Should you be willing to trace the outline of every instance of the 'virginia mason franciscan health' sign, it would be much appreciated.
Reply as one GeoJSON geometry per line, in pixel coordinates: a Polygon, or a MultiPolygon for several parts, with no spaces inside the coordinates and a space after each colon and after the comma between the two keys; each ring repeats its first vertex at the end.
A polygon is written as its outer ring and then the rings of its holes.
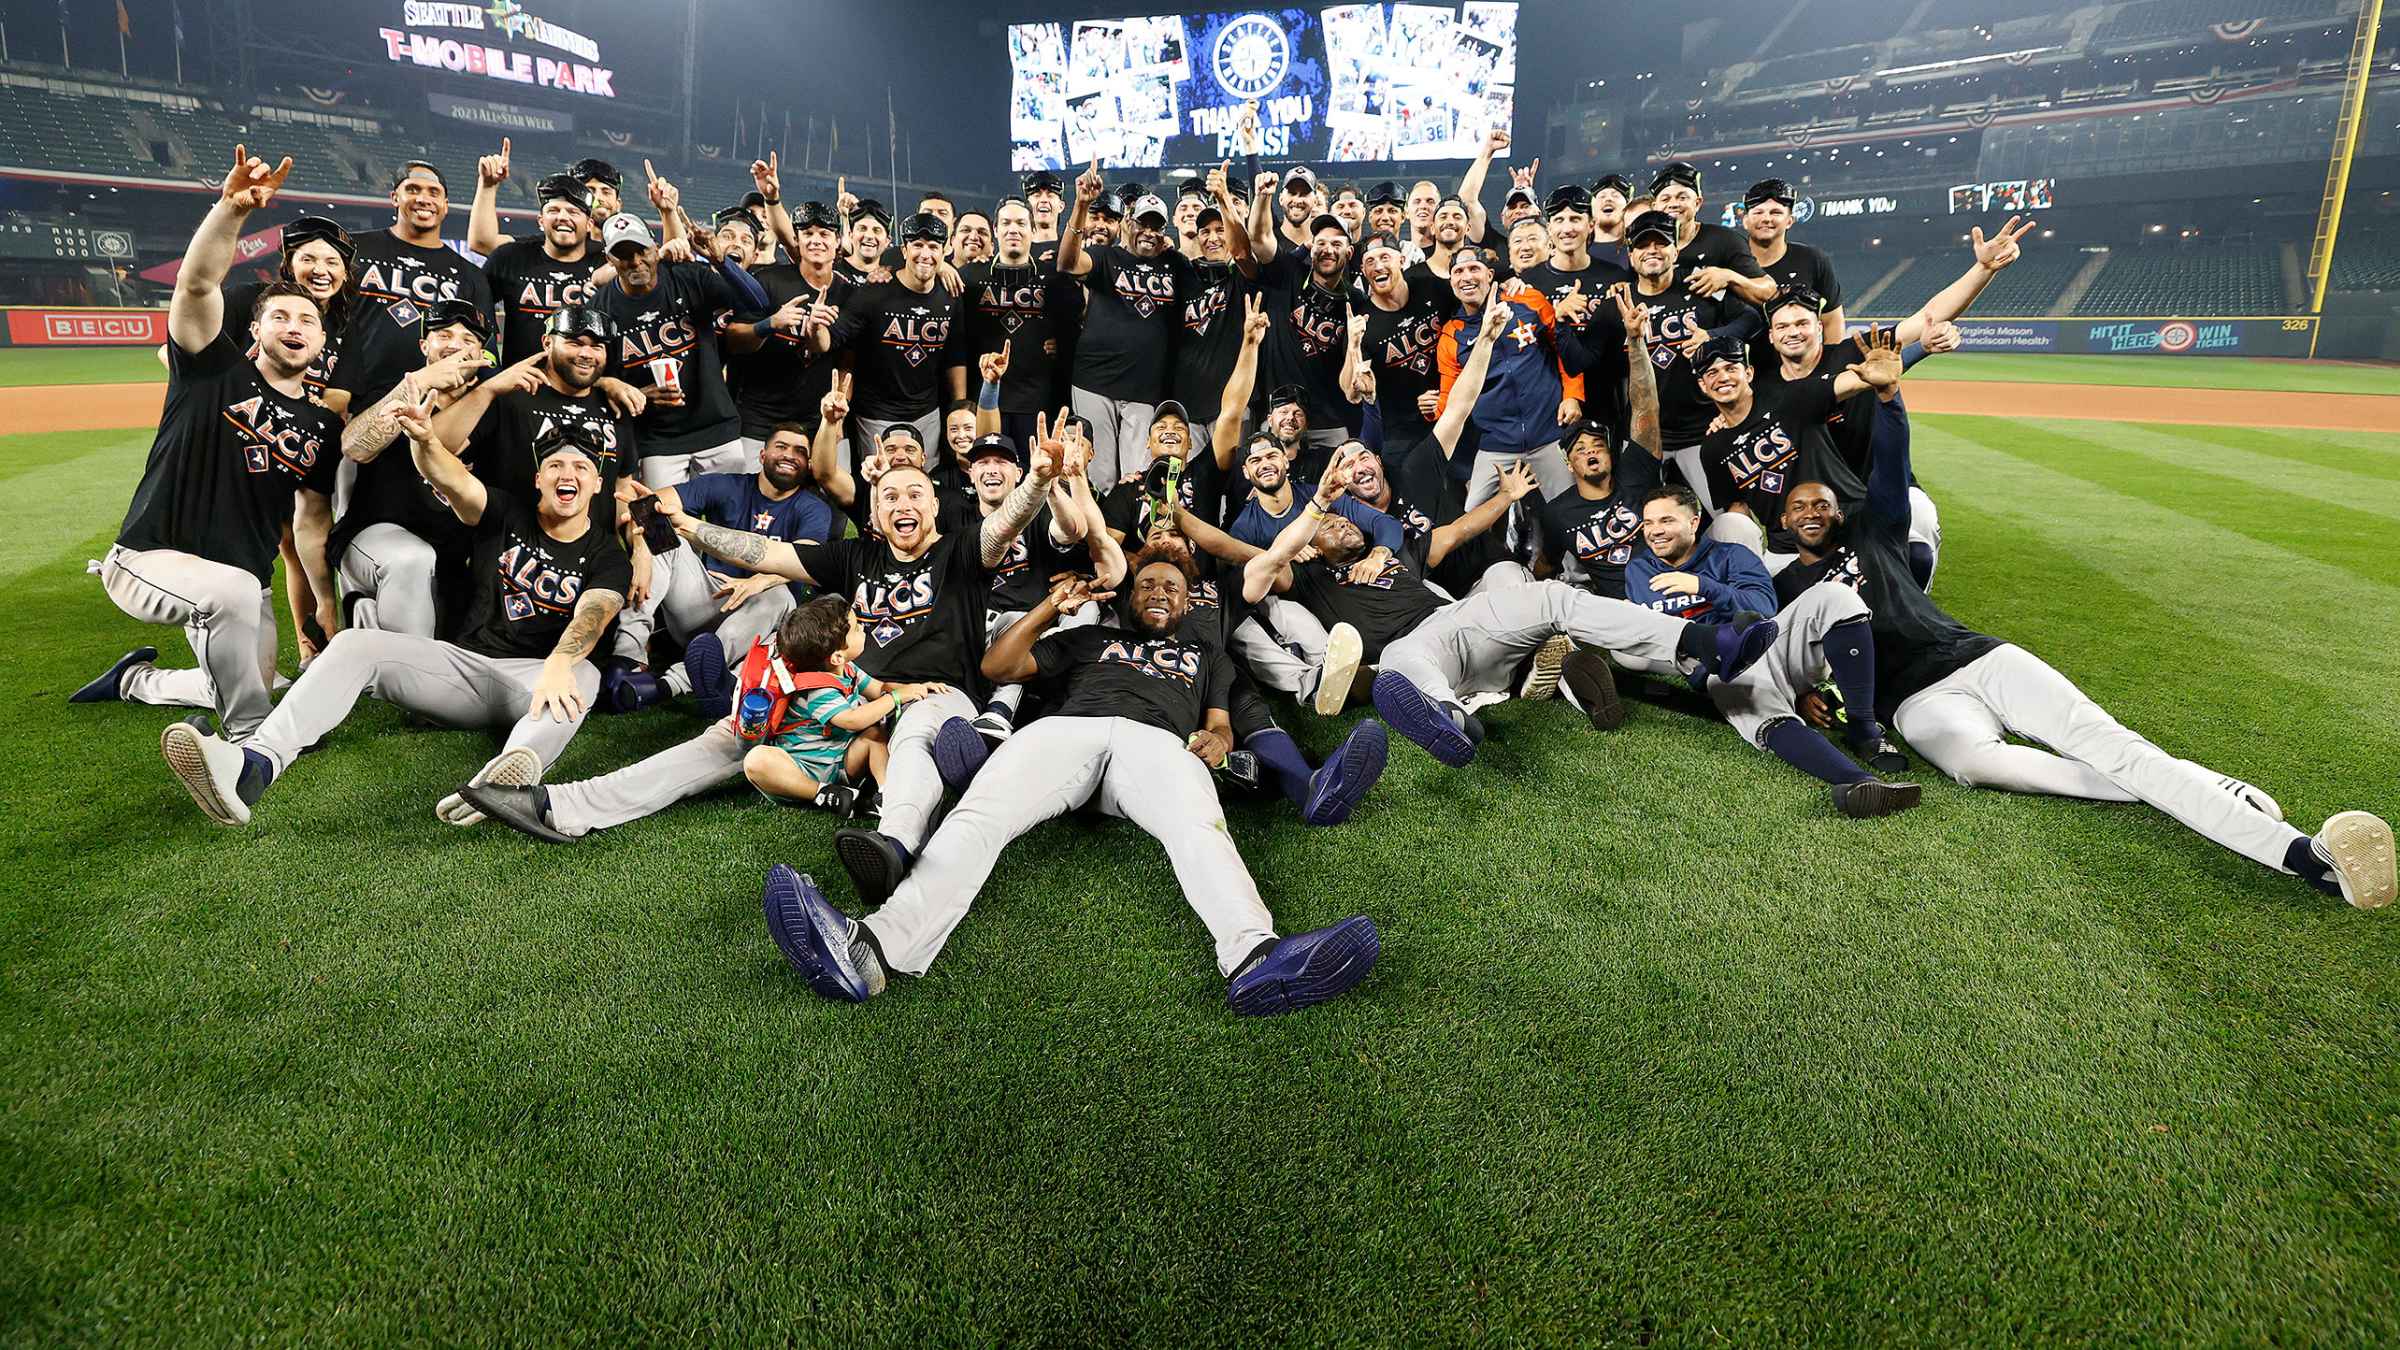
{"type": "Polygon", "coordinates": [[[599,47],[591,38],[533,15],[517,0],[493,0],[487,4],[404,0],[402,21],[406,29],[380,28],[389,60],[581,94],[614,98],[613,71],[600,65],[599,47]],[[476,30],[494,35],[507,45],[494,46],[483,40],[463,41],[422,30],[476,30]],[[520,39],[577,58],[572,60],[538,53],[518,45],[520,39]]]}

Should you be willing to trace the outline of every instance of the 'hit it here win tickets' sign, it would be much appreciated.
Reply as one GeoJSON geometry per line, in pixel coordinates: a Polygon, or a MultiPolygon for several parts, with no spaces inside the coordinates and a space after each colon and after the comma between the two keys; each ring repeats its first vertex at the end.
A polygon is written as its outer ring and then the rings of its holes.
{"type": "Polygon", "coordinates": [[[511,45],[499,47],[389,28],[379,29],[388,59],[580,94],[614,98],[613,71],[599,65],[599,48],[591,38],[530,14],[518,0],[493,0],[490,4],[445,3],[434,0],[404,0],[402,20],[407,29],[494,30],[511,45]],[[515,48],[519,37],[580,59],[567,60],[515,48]]]}
{"type": "Polygon", "coordinates": [[[1097,158],[1110,165],[1153,167],[1212,163],[1240,154],[1234,133],[1244,104],[1257,102],[1265,156],[1321,163],[1472,159],[1489,129],[1509,127],[1513,113],[1516,3],[1467,0],[1458,5],[1366,4],[1011,25],[1010,29],[1012,166],[1017,170],[1077,168],[1097,158]]]}

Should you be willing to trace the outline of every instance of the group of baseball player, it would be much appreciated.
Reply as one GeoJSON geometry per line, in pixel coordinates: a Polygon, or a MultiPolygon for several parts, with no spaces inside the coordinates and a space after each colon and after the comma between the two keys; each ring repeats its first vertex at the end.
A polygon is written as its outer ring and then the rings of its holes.
{"type": "Polygon", "coordinates": [[[1789,237],[1793,190],[1775,179],[1748,188],[1738,230],[1706,222],[1692,165],[1536,192],[1520,168],[1494,224],[1480,202],[1498,131],[1457,188],[1327,185],[1308,170],[1221,166],[1173,191],[1037,171],[986,214],[929,194],[904,218],[865,198],[786,204],[773,160],[751,166],[756,190],[701,224],[645,163],[646,219],[614,165],[588,159],[539,181],[539,227],[510,239],[494,206],[510,150],[482,159],[465,241],[444,240],[451,204],[441,168],[412,162],[395,175],[391,228],[355,236],[316,216],[287,223],[277,278],[229,285],[237,242],[291,170],[241,149],[186,254],[168,314],[168,397],[117,542],[93,569],[126,614],[184,628],[196,665],[175,669],[140,647],[72,696],[199,708],[161,734],[166,765],[210,820],[238,827],[368,693],[430,723],[495,731],[501,749],[434,811],[563,844],[742,780],[771,799],[839,814],[833,849],[866,913],[853,918],[791,866],[770,869],[763,903],[774,940],[817,993],[860,1002],[934,961],[1011,840],[1078,806],[1129,819],[1163,844],[1241,1014],[1290,1011],[1355,986],[1381,946],[1366,915],[1283,937],[1225,826],[1222,791],[1282,795],[1311,827],[1347,821],[1385,768],[1388,728],[1454,769],[1474,761],[1490,703],[1561,696],[1604,731],[1637,704],[1707,716],[1814,780],[1844,817],[1914,808],[1910,752],[1963,784],[2154,806],[2203,836],[2363,909],[2395,898],[2391,828],[2356,810],[2303,834],[2260,789],[2169,754],[2123,726],[2035,654],[1959,622],[1930,597],[1942,539],[1935,503],[1913,477],[1904,372],[1959,342],[1953,321],[2017,255],[2030,221],[1974,233],[1958,279],[1898,324],[1852,332],[1826,255],[1789,237]],[[597,778],[544,782],[587,714],[655,709],[691,719],[690,738],[597,778]],[[1372,704],[1319,763],[1277,721],[1299,707],[1327,719],[1372,704]],[[278,673],[277,558],[303,665],[288,685],[278,673]]]}

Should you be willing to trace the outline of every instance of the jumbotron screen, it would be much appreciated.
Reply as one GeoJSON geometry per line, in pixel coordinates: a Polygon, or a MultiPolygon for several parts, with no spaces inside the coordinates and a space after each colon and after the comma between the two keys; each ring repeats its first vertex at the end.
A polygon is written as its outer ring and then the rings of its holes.
{"type": "Polygon", "coordinates": [[[1012,159],[1014,169],[1066,169],[1099,160],[1114,166],[1198,166],[1240,156],[1233,132],[1245,103],[1258,102],[1265,157],[1323,163],[1463,159],[1475,157],[1488,131],[1512,123],[1518,4],[1467,0],[1459,5],[1371,4],[1020,24],[1010,26],[1012,159]]]}

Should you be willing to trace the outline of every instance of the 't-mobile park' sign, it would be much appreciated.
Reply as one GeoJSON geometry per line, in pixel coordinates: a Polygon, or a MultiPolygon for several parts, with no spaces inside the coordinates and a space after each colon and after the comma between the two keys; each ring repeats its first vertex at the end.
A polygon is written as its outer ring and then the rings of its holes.
{"type": "Polygon", "coordinates": [[[490,4],[451,3],[440,0],[404,0],[402,21],[406,29],[379,28],[389,60],[581,94],[614,98],[613,70],[600,65],[599,47],[590,37],[531,15],[518,0],[492,0],[490,4]],[[498,47],[428,34],[421,29],[454,29],[496,32],[510,45],[498,47]],[[519,37],[580,59],[568,60],[516,48],[519,37]]]}

